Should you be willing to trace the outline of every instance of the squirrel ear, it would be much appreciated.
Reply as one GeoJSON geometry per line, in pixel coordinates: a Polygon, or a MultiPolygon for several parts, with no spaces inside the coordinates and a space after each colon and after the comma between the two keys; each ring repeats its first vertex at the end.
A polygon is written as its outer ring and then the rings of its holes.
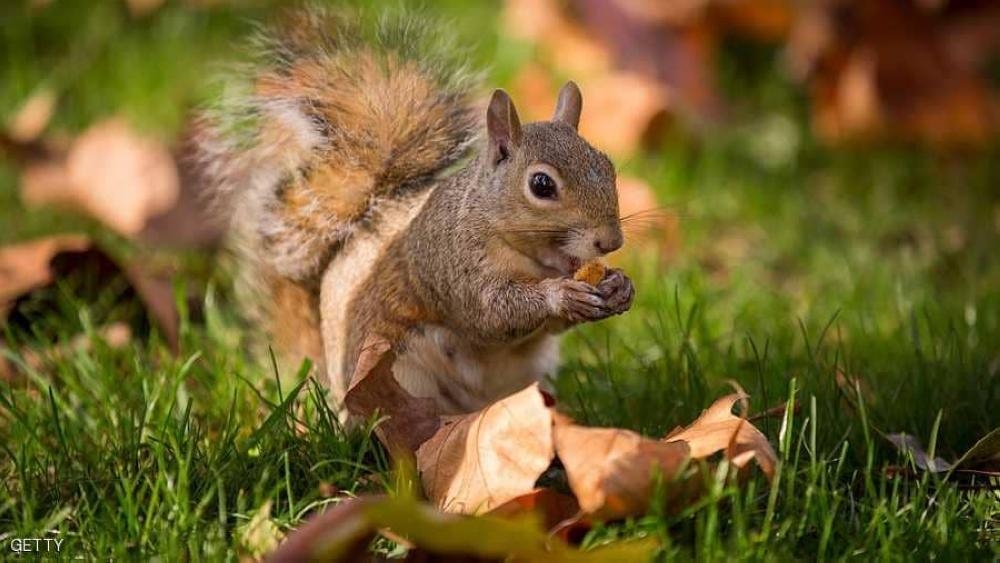
{"type": "Polygon", "coordinates": [[[493,92],[487,111],[487,127],[489,139],[490,153],[492,162],[496,164],[509,157],[511,150],[519,144],[521,139],[521,125],[515,108],[508,94],[503,89],[498,89],[493,92]]]}
{"type": "Polygon", "coordinates": [[[557,105],[553,120],[565,123],[577,130],[582,108],[582,95],[576,83],[572,81],[568,81],[561,89],[559,93],[557,105]]]}

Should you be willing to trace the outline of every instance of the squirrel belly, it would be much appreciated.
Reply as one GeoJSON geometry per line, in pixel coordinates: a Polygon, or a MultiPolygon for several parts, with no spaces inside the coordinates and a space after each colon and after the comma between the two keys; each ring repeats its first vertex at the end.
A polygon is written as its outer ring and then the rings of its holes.
{"type": "Polygon", "coordinates": [[[547,375],[554,375],[559,363],[559,336],[543,332],[515,343],[488,346],[476,345],[453,330],[441,325],[431,325],[414,332],[405,342],[403,354],[397,359],[393,369],[395,377],[406,391],[415,396],[433,398],[442,414],[461,414],[479,410],[500,398],[508,396],[541,379],[547,375]]]}

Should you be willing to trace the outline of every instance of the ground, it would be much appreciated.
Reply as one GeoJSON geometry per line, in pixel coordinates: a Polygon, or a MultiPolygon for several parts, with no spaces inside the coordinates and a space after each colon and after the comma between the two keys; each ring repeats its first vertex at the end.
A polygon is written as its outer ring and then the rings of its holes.
{"type": "MultiPolygon", "coordinates": [[[[996,491],[964,492],[933,477],[893,478],[885,468],[909,463],[881,435],[907,431],[952,460],[1000,422],[1000,151],[995,147],[937,155],[916,147],[863,146],[830,150],[811,138],[803,96],[778,70],[775,52],[725,53],[722,82],[734,101],[730,125],[701,136],[670,135],[659,148],[618,163],[625,172],[647,180],[677,231],[656,245],[634,240],[622,263],[639,291],[630,314],[575,330],[564,342],[564,365],[555,381],[559,403],[583,423],[625,426],[655,437],[688,422],[735,381],[750,393],[753,412],[790,400],[800,409],[783,431],[777,418],[758,423],[778,449],[782,465],[770,489],[761,477],[741,487],[718,485],[703,501],[679,514],[652,514],[592,531],[585,546],[649,534],[663,540],[664,557],[723,559],[824,558],[986,560],[1000,558],[1000,497],[996,491]]],[[[0,383],[0,538],[41,537],[55,529],[65,540],[62,553],[89,558],[233,559],[249,550],[245,523],[266,504],[277,527],[285,532],[332,495],[393,488],[387,455],[364,432],[344,433],[331,417],[321,388],[294,370],[277,374],[269,363],[247,355],[226,272],[213,260],[193,253],[174,259],[187,274],[177,293],[194,290],[204,311],[181,324],[182,354],[174,357],[158,337],[120,349],[98,344],[89,352],[67,354],[15,384],[0,383]]],[[[41,83],[55,88],[62,98],[52,129],[76,132],[98,117],[120,113],[163,140],[173,138],[190,106],[210,98],[215,87],[205,78],[232,53],[232,41],[269,13],[267,6],[199,12],[176,3],[135,22],[115,3],[61,2],[41,16],[27,16],[20,6],[0,8],[4,46],[0,71],[0,112],[5,117],[41,83]]],[[[70,213],[24,209],[18,197],[16,169],[0,163],[0,243],[71,230],[90,233],[122,255],[135,254],[135,246],[70,213]]],[[[473,58],[491,63],[493,82],[503,85],[524,56],[523,50],[496,37],[494,6],[485,4],[471,12],[452,1],[434,8],[449,13],[463,37],[478,39],[473,58]]],[[[37,320],[36,333],[70,335],[95,329],[98,306],[69,299],[65,312],[37,320]]],[[[8,343],[26,338],[7,331],[8,343]]]]}

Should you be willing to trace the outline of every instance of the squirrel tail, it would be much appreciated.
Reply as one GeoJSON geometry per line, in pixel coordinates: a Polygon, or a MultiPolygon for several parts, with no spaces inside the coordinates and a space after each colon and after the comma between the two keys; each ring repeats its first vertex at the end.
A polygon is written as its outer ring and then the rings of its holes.
{"type": "Polygon", "coordinates": [[[220,99],[194,122],[192,163],[211,193],[216,208],[229,220],[244,274],[259,293],[254,299],[266,307],[267,324],[316,345],[319,339],[315,300],[319,277],[334,251],[384,202],[421,189],[464,156],[478,133],[479,115],[473,100],[479,81],[455,55],[461,52],[436,23],[406,11],[373,18],[366,14],[332,11],[316,7],[292,12],[272,30],[258,32],[251,64],[226,75],[220,99]]]}

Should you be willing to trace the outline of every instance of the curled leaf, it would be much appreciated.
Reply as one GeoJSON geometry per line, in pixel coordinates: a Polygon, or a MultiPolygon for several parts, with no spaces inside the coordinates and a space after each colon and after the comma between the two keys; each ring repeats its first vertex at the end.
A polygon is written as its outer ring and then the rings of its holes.
{"type": "Polygon", "coordinates": [[[533,490],[537,479],[550,464],[554,454],[552,432],[552,414],[536,384],[470,415],[446,418],[435,435],[421,445],[415,455],[426,495],[439,507],[450,512],[471,513],[487,512],[533,490]]]}
{"type": "Polygon", "coordinates": [[[441,424],[434,402],[428,399],[414,397],[405,391],[396,380],[392,372],[392,367],[396,357],[391,340],[377,335],[370,335],[362,345],[344,402],[351,414],[364,417],[379,413],[385,417],[375,430],[394,456],[405,457],[413,453],[436,432],[441,424]]]}
{"type": "Polygon", "coordinates": [[[665,439],[666,443],[683,442],[689,446],[691,458],[704,459],[720,451],[724,452],[726,459],[739,468],[743,468],[753,459],[767,477],[773,476],[777,461],[777,457],[766,437],[746,419],[732,415],[732,409],[736,402],[746,399],[746,395],[735,393],[717,400],[696,419],[692,424],[680,431],[669,435],[665,439]]]}
{"type": "Polygon", "coordinates": [[[611,519],[644,513],[648,508],[657,473],[667,480],[673,480],[688,463],[690,450],[684,442],[664,443],[649,439],[627,430],[608,428],[588,428],[573,424],[556,424],[555,431],[556,451],[566,470],[570,485],[582,511],[598,519],[611,519]]]}

